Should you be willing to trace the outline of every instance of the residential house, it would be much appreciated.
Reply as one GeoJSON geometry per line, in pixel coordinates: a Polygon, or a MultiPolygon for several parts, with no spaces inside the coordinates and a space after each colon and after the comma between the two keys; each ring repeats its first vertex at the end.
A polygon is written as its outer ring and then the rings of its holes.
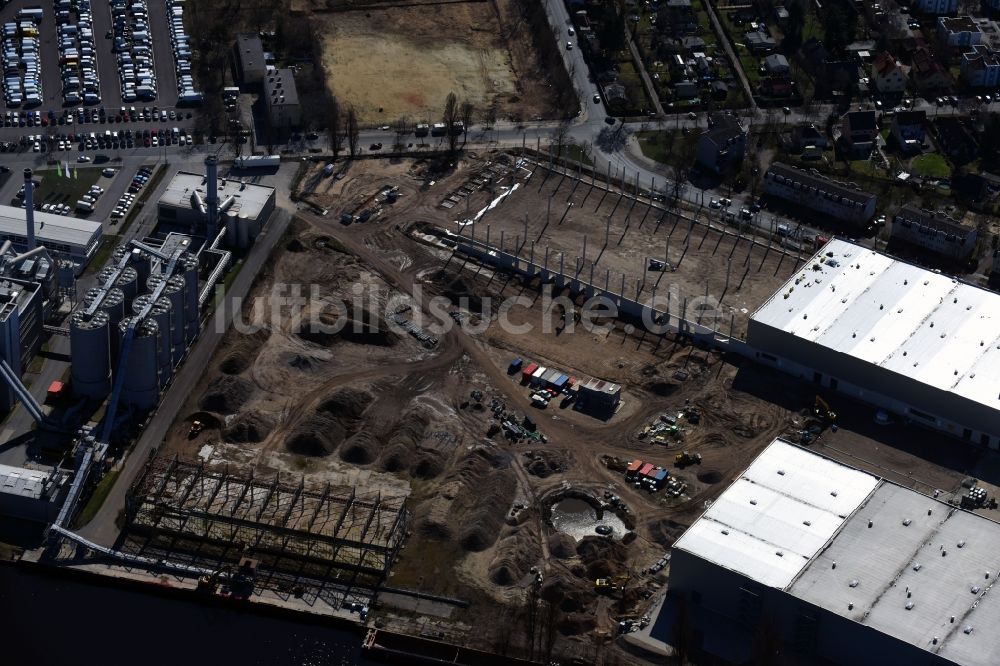
{"type": "Polygon", "coordinates": [[[745,33],[744,40],[747,47],[751,52],[760,55],[769,53],[776,48],[776,41],[765,31],[754,31],[745,33]]]}
{"type": "Polygon", "coordinates": [[[920,247],[944,258],[961,261],[969,258],[975,250],[978,234],[976,227],[964,224],[944,214],[920,209],[911,205],[905,205],[894,216],[891,231],[891,239],[900,240],[920,247]]]}
{"type": "Polygon", "coordinates": [[[978,145],[961,120],[956,117],[945,116],[935,118],[932,124],[940,151],[946,155],[952,162],[959,165],[967,163],[975,158],[978,152],[978,145]]]}
{"type": "Polygon", "coordinates": [[[727,84],[724,81],[716,80],[711,83],[711,90],[712,98],[718,101],[723,101],[728,97],[729,91],[727,84]]]}
{"type": "Polygon", "coordinates": [[[760,88],[763,95],[770,97],[790,97],[793,93],[793,85],[791,79],[787,76],[770,76],[762,78],[760,88]]]}
{"type": "Polygon", "coordinates": [[[622,84],[615,82],[616,83],[611,83],[604,86],[604,91],[605,97],[608,103],[617,100],[624,102],[627,102],[627,92],[625,86],[622,84]]]}
{"type": "Polygon", "coordinates": [[[697,15],[692,6],[691,0],[668,0],[658,13],[656,26],[658,30],[676,36],[692,34],[697,32],[698,24],[697,15]]]}
{"type": "Polygon", "coordinates": [[[960,17],[939,17],[937,24],[938,39],[943,46],[956,47],[967,47],[982,43],[984,36],[977,23],[971,16],[962,16],[960,17]]]}
{"type": "Polygon", "coordinates": [[[876,195],[863,191],[856,187],[829,179],[814,170],[807,171],[776,162],[771,164],[764,176],[764,187],[766,194],[784,200],[802,207],[860,227],[864,226],[874,217],[877,200],[876,195]]]}
{"type": "Polygon", "coordinates": [[[961,78],[966,85],[973,88],[996,88],[1000,82],[1000,58],[995,50],[983,45],[975,45],[970,51],[963,53],[960,65],[961,78]]]}
{"type": "Polygon", "coordinates": [[[883,51],[875,59],[872,65],[872,80],[876,89],[883,94],[900,94],[904,92],[907,84],[906,75],[902,67],[892,54],[883,51]]]}
{"type": "Polygon", "coordinates": [[[827,135],[814,124],[810,123],[797,126],[791,131],[791,142],[793,148],[800,151],[810,146],[821,148],[826,148],[829,142],[827,135]]]}
{"type": "Polygon", "coordinates": [[[919,93],[923,95],[932,95],[951,92],[954,86],[954,82],[950,74],[926,48],[920,48],[913,53],[911,64],[910,77],[919,93]]]}
{"type": "Polygon", "coordinates": [[[681,41],[681,45],[683,49],[687,51],[704,50],[706,46],[706,43],[703,38],[695,35],[690,35],[682,37],[681,41]]]}
{"type": "Polygon", "coordinates": [[[779,54],[770,54],[764,60],[765,70],[772,75],[788,75],[790,71],[789,63],[785,55],[779,54]]]}
{"type": "Polygon", "coordinates": [[[847,59],[827,60],[823,63],[823,75],[821,80],[816,84],[826,91],[853,91],[858,85],[861,75],[858,65],[858,61],[854,58],[845,58],[847,59]]]}
{"type": "Polygon", "coordinates": [[[875,146],[875,141],[878,134],[878,128],[875,110],[846,112],[841,119],[841,148],[853,159],[865,159],[869,157],[875,146]]]}
{"type": "Polygon", "coordinates": [[[787,27],[790,16],[788,9],[783,6],[779,6],[774,9],[775,18],[778,23],[783,29],[787,27]]]}
{"type": "Polygon", "coordinates": [[[697,147],[696,161],[699,166],[715,174],[720,174],[725,172],[742,161],[745,153],[747,133],[736,117],[727,114],[714,117],[712,127],[700,136],[697,147]]]}
{"type": "Polygon", "coordinates": [[[827,53],[823,42],[815,37],[812,37],[805,41],[800,49],[801,54],[806,67],[810,72],[817,72],[821,70],[827,58],[827,53]]]}
{"type": "Polygon", "coordinates": [[[894,114],[891,125],[891,135],[900,149],[907,153],[914,153],[920,151],[925,138],[925,129],[926,115],[925,111],[902,111],[894,114]]]}
{"type": "Polygon", "coordinates": [[[939,15],[954,14],[958,9],[958,0],[916,0],[911,7],[920,13],[941,16],[939,15]]]}

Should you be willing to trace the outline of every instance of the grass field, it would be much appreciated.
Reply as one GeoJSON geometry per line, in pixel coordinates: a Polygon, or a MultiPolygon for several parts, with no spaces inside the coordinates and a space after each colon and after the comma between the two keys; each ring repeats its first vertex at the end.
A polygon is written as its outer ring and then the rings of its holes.
{"type": "Polygon", "coordinates": [[[60,176],[55,169],[45,170],[36,172],[35,176],[40,178],[41,184],[34,193],[34,199],[36,203],[67,203],[72,209],[76,203],[101,177],[101,168],[85,168],[75,169],[71,163],[71,173],[75,173],[76,177],[70,177],[60,176]]]}
{"type": "Polygon", "coordinates": [[[946,159],[940,153],[928,153],[916,157],[911,160],[910,169],[913,173],[920,176],[944,178],[950,177],[951,169],[946,159]]]}

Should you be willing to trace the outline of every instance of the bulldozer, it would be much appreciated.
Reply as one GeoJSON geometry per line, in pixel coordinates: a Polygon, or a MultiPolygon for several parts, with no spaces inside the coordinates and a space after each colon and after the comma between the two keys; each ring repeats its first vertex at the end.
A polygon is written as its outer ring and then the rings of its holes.
{"type": "Polygon", "coordinates": [[[837,416],[836,412],[833,411],[827,401],[819,395],[816,395],[814,400],[813,413],[817,418],[821,419],[824,423],[829,424],[836,422],[837,416]]]}
{"type": "Polygon", "coordinates": [[[676,454],[674,464],[678,467],[682,468],[690,465],[701,464],[702,460],[702,456],[699,452],[693,454],[687,451],[676,454]]]}

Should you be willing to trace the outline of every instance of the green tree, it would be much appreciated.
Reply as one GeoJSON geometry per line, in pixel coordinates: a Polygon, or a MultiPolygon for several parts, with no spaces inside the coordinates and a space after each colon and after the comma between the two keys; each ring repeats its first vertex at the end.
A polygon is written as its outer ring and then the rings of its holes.
{"type": "Polygon", "coordinates": [[[825,46],[832,53],[842,53],[848,44],[853,41],[857,25],[857,14],[850,8],[846,6],[839,0],[831,0],[824,4],[822,16],[824,27],[825,46]]]}
{"type": "Polygon", "coordinates": [[[793,2],[788,7],[789,16],[787,22],[787,27],[784,33],[784,37],[781,47],[785,55],[792,55],[798,51],[802,44],[802,35],[805,18],[802,4],[799,2],[793,2]]]}

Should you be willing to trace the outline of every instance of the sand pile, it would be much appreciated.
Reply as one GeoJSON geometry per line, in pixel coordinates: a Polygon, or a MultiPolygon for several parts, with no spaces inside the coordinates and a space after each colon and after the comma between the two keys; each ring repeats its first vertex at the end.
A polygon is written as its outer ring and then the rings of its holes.
{"type": "Polygon", "coordinates": [[[578,543],[576,551],[586,570],[586,578],[591,579],[614,576],[624,571],[624,566],[627,556],[627,548],[619,542],[595,536],[593,537],[586,537],[578,543]]]}
{"type": "Polygon", "coordinates": [[[234,332],[229,333],[233,338],[232,348],[230,352],[223,360],[219,367],[222,373],[231,375],[240,374],[249,368],[255,361],[261,349],[270,337],[270,329],[262,329],[252,334],[238,334],[234,332]]]}
{"type": "Polygon", "coordinates": [[[286,441],[286,448],[291,452],[307,456],[321,457],[333,454],[345,439],[348,434],[339,420],[327,414],[318,412],[298,424],[286,441]]]}
{"type": "Polygon", "coordinates": [[[650,534],[650,539],[666,547],[670,547],[679,538],[687,527],[675,521],[667,519],[650,521],[647,526],[650,534]]]}
{"type": "Polygon", "coordinates": [[[343,302],[348,314],[344,317],[334,312],[323,312],[318,315],[318,325],[308,320],[301,325],[296,333],[302,340],[326,347],[332,346],[342,341],[358,344],[390,347],[398,343],[398,337],[390,330],[384,319],[363,309],[356,309],[352,312],[348,302],[343,302]]]}
{"type": "Polygon", "coordinates": [[[231,414],[237,412],[241,406],[247,402],[254,392],[254,385],[248,380],[239,376],[223,375],[214,380],[208,387],[199,404],[202,409],[218,413],[231,414]]]}
{"type": "Polygon", "coordinates": [[[574,539],[568,535],[561,532],[554,532],[549,537],[548,542],[550,555],[559,559],[568,559],[576,556],[575,545],[574,539]]]}
{"type": "Polygon", "coordinates": [[[536,550],[532,546],[532,539],[515,531],[503,537],[497,545],[495,557],[489,566],[489,578],[496,584],[502,586],[514,585],[527,575],[538,559],[536,550]]]}

